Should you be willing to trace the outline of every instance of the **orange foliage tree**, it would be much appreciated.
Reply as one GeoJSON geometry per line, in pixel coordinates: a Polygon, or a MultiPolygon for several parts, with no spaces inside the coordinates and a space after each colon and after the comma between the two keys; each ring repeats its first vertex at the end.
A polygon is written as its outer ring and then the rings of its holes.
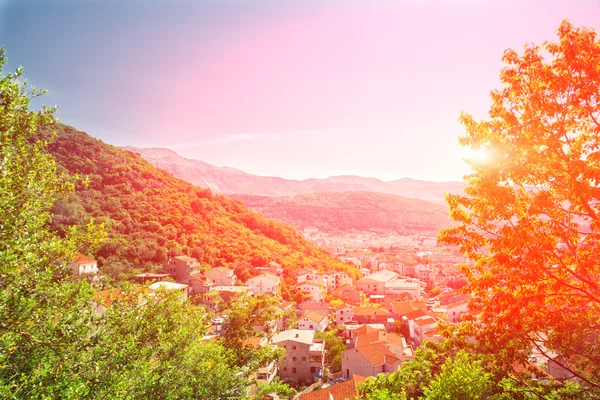
{"type": "Polygon", "coordinates": [[[464,268],[469,283],[468,288],[474,296],[471,306],[482,311],[478,317],[465,321],[462,326],[468,334],[475,337],[480,351],[493,353],[505,367],[524,362],[532,352],[541,353],[553,360],[550,364],[561,369],[565,377],[573,376],[588,389],[598,389],[600,382],[600,44],[594,30],[575,28],[565,20],[558,29],[559,42],[540,45],[527,44],[522,54],[507,49],[503,57],[504,67],[501,73],[502,88],[491,92],[492,103],[487,120],[478,121],[464,112],[460,119],[466,130],[466,135],[460,138],[460,144],[488,154],[486,161],[470,161],[472,173],[466,177],[469,185],[464,195],[447,195],[451,216],[458,225],[442,231],[440,239],[446,243],[460,246],[462,252],[474,261],[474,266],[464,268]]]}

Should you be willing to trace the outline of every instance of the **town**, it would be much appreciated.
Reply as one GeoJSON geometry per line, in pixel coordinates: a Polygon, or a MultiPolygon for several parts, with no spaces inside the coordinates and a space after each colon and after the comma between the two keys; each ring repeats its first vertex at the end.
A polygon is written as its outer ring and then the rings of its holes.
{"type": "MultiPolygon", "coordinates": [[[[210,316],[211,326],[204,340],[214,340],[227,331],[229,307],[244,295],[276,297],[277,312],[272,320],[252,322],[255,335],[245,341],[254,347],[267,346],[282,348],[285,356],[281,362],[262,366],[255,375],[256,382],[271,383],[277,375],[283,381],[300,390],[300,400],[320,399],[312,396],[320,391],[337,394],[331,399],[353,398],[358,395],[357,388],[366,378],[397,371],[403,362],[414,359],[415,349],[427,341],[441,343],[444,339],[439,331],[440,326],[459,324],[463,315],[477,316],[478,311],[469,307],[469,296],[459,291],[467,283],[459,265],[469,262],[450,247],[438,247],[434,238],[406,237],[386,248],[362,249],[338,248],[334,254],[360,271],[361,278],[355,281],[345,272],[303,270],[294,274],[295,292],[302,295],[295,301],[284,301],[281,296],[281,286],[286,272],[280,264],[272,262],[254,269],[254,276],[242,283],[231,268],[221,267],[200,271],[198,260],[187,256],[174,257],[156,273],[143,273],[131,277],[132,281],[143,286],[146,294],[161,290],[176,291],[182,300],[202,305],[210,316]],[[335,363],[327,363],[325,339],[319,339],[319,332],[332,331],[345,346],[335,363]]],[[[529,362],[534,371],[545,371],[549,379],[565,379],[571,376],[551,359],[532,355],[529,362]]],[[[95,259],[79,254],[70,265],[75,275],[97,281],[98,265],[95,259]]],[[[118,297],[123,295],[121,290],[115,288],[95,292],[95,310],[99,315],[118,297]]]]}

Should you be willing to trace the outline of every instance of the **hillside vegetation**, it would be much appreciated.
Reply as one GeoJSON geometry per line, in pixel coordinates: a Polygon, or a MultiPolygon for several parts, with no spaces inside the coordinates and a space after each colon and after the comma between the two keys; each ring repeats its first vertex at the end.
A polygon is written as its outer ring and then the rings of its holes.
{"type": "Polygon", "coordinates": [[[276,198],[242,195],[232,196],[242,201],[250,208],[266,216],[294,226],[300,229],[309,226],[318,228],[326,232],[365,231],[371,230],[392,231],[402,234],[418,232],[436,232],[442,227],[449,226],[450,222],[447,207],[422,200],[406,198],[395,195],[370,192],[328,192],[324,193],[309,193],[290,197],[276,198]]]}
{"type": "Polygon", "coordinates": [[[213,194],[210,190],[196,187],[148,163],[138,155],[106,144],[68,126],[58,125],[56,139],[48,149],[68,174],[79,174],[89,180],[88,186],[80,184],[74,193],[57,201],[53,208],[53,228],[61,233],[69,226],[82,223],[90,216],[106,223],[109,233],[108,239],[94,255],[99,261],[104,272],[117,279],[133,273],[152,270],[170,257],[185,254],[196,258],[206,266],[232,266],[244,278],[252,274],[250,266],[259,266],[271,261],[280,262],[289,273],[307,267],[346,270],[355,275],[355,269],[335,259],[308,242],[291,227],[266,218],[247,208],[241,202],[213,194]]]}

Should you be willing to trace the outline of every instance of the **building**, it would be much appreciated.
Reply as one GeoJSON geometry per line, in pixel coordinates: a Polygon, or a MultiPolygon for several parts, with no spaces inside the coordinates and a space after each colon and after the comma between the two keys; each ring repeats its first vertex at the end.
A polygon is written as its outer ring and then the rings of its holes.
{"type": "Polygon", "coordinates": [[[354,374],[351,379],[317,390],[304,393],[297,398],[299,400],[342,400],[355,399],[359,397],[358,387],[365,382],[365,378],[354,374]]]}
{"type": "Polygon", "coordinates": [[[361,302],[363,295],[361,291],[354,287],[349,285],[342,285],[334,290],[333,295],[336,298],[340,299],[346,303],[357,304],[361,302]]]}
{"type": "Polygon", "coordinates": [[[324,341],[314,338],[316,331],[294,329],[283,331],[274,335],[272,339],[272,343],[285,350],[285,359],[278,364],[279,371],[278,374],[283,380],[297,381],[301,379],[307,382],[312,382],[318,378],[322,377],[324,362],[324,341]]]}
{"type": "Polygon", "coordinates": [[[266,272],[251,278],[246,282],[246,285],[252,288],[254,294],[268,293],[273,295],[277,294],[281,278],[269,272],[266,272]]]}
{"type": "Polygon", "coordinates": [[[371,324],[376,323],[383,324],[387,324],[389,316],[389,312],[384,309],[372,307],[357,307],[353,309],[354,319],[358,324],[371,324]]]}
{"type": "Polygon", "coordinates": [[[302,293],[310,295],[312,300],[316,302],[321,302],[322,298],[322,285],[313,281],[304,281],[304,282],[296,286],[297,290],[301,291],[302,293]]]}
{"type": "Polygon", "coordinates": [[[358,289],[369,295],[376,294],[385,294],[385,284],[391,281],[399,276],[397,272],[395,272],[383,269],[383,270],[378,271],[356,281],[354,286],[358,289]]]}
{"type": "Polygon", "coordinates": [[[283,273],[283,267],[279,264],[275,262],[269,262],[269,263],[263,266],[255,268],[257,269],[255,270],[261,273],[264,272],[269,272],[279,277],[281,277],[283,273]]]}
{"type": "Polygon", "coordinates": [[[160,281],[152,284],[147,287],[153,291],[164,290],[171,291],[171,290],[175,291],[179,291],[181,294],[181,300],[184,301],[188,298],[189,294],[189,286],[185,284],[176,283],[170,282],[160,281]]]}
{"type": "Polygon", "coordinates": [[[386,347],[385,343],[381,342],[369,344],[345,350],[341,353],[342,363],[342,372],[344,377],[349,378],[354,374],[368,377],[377,375],[383,373],[389,373],[397,371],[401,363],[400,359],[386,347]]]}
{"type": "Polygon", "coordinates": [[[215,286],[231,286],[235,285],[236,280],[236,276],[233,270],[229,268],[225,267],[217,267],[206,271],[205,275],[209,278],[215,286]]]}
{"type": "Polygon", "coordinates": [[[346,304],[342,304],[335,308],[335,321],[336,325],[344,325],[349,322],[354,321],[354,313],[353,311],[354,307],[346,304]]]}
{"type": "Polygon", "coordinates": [[[162,281],[169,277],[171,275],[164,273],[141,273],[143,274],[138,274],[131,277],[131,280],[137,283],[144,284],[149,284],[158,281],[162,281]]]}
{"type": "Polygon", "coordinates": [[[297,273],[296,281],[299,284],[306,281],[313,282],[317,282],[321,283],[323,281],[323,277],[315,270],[303,270],[297,273]]]}
{"type": "Polygon", "coordinates": [[[326,317],[329,317],[330,309],[330,303],[326,302],[317,302],[310,300],[302,303],[298,305],[298,309],[302,315],[308,314],[313,311],[318,313],[326,317]]]}
{"type": "Polygon", "coordinates": [[[421,284],[419,280],[410,278],[396,278],[389,281],[384,284],[384,294],[406,294],[410,295],[413,301],[418,301],[421,297],[421,284]]]}
{"type": "Polygon", "coordinates": [[[186,283],[190,288],[190,296],[201,296],[206,293],[210,292],[214,286],[214,284],[205,274],[201,273],[197,273],[192,275],[187,279],[186,283]]]}
{"type": "Polygon", "coordinates": [[[337,288],[341,286],[346,285],[352,286],[353,282],[352,278],[348,276],[348,274],[344,272],[337,272],[329,274],[326,278],[327,292],[330,293],[334,291],[337,288]]]}
{"type": "Polygon", "coordinates": [[[178,256],[170,259],[167,264],[163,267],[163,271],[167,273],[173,277],[177,282],[183,282],[187,280],[190,276],[200,272],[199,269],[200,264],[197,259],[191,257],[185,256],[178,256]]]}
{"type": "Polygon", "coordinates": [[[448,322],[453,323],[459,323],[463,314],[467,314],[469,311],[468,304],[469,300],[468,298],[457,302],[452,303],[447,305],[446,310],[446,315],[448,322]]]}
{"type": "Polygon", "coordinates": [[[303,330],[312,330],[321,332],[324,331],[328,324],[328,319],[324,316],[312,310],[311,312],[301,317],[297,322],[298,329],[303,330]]]}
{"type": "Polygon", "coordinates": [[[98,262],[91,258],[80,253],[76,253],[78,254],[74,257],[69,266],[73,273],[78,276],[89,275],[98,275],[98,262]]]}

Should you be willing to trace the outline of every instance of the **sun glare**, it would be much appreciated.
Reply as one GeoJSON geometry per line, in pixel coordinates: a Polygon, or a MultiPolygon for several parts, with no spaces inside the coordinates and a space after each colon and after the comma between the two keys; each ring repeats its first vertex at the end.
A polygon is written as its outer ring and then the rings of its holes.
{"type": "Polygon", "coordinates": [[[463,150],[463,159],[470,162],[484,163],[490,161],[490,153],[484,149],[476,149],[468,148],[463,150]]]}

